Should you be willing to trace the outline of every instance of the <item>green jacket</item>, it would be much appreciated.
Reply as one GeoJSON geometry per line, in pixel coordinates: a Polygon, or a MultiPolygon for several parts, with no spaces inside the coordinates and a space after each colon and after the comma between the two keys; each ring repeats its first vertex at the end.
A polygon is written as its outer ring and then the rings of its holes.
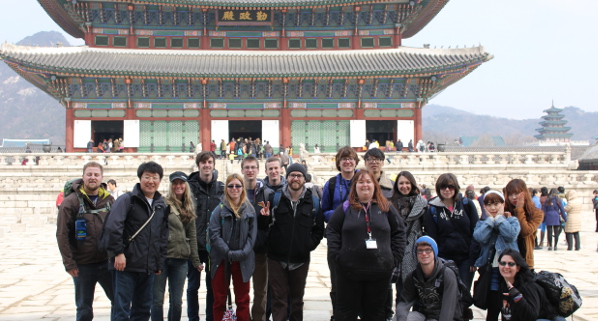
{"type": "Polygon", "coordinates": [[[167,247],[167,258],[186,259],[191,258],[194,267],[200,266],[201,264],[198,254],[197,243],[197,236],[195,226],[195,219],[191,220],[189,223],[185,224],[181,221],[179,212],[175,206],[169,204],[167,209],[168,219],[169,233],[167,247]]]}

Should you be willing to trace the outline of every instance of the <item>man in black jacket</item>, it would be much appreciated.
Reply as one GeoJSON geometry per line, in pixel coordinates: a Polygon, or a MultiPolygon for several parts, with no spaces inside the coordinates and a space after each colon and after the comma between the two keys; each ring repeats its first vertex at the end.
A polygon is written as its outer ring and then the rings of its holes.
{"type": "Polygon", "coordinates": [[[149,320],[152,301],[154,276],[161,273],[166,255],[168,231],[164,200],[158,190],[163,174],[162,166],[154,162],[148,162],[140,165],[137,172],[140,182],[134,187],[133,191],[122,196],[115,202],[105,222],[104,239],[108,256],[113,263],[114,273],[114,299],[112,303],[111,320],[149,320]]]}
{"type": "MultiPolygon", "coordinates": [[[[198,153],[195,161],[199,171],[190,174],[188,182],[194,197],[196,206],[196,227],[199,257],[202,263],[209,263],[209,254],[206,248],[206,232],[212,211],[220,204],[220,199],[224,191],[224,184],[218,181],[217,173],[214,171],[215,157],[211,152],[205,151],[198,153]]],[[[190,321],[199,321],[199,303],[198,292],[200,287],[201,277],[201,273],[189,262],[188,277],[187,300],[188,307],[187,312],[190,321]]],[[[205,272],[206,294],[206,321],[212,321],[213,307],[213,300],[212,287],[210,273],[210,265],[206,264],[205,272]]]]}
{"type": "Polygon", "coordinates": [[[262,215],[270,215],[270,232],[268,242],[268,277],[271,293],[271,304],[273,320],[278,321],[287,320],[287,305],[290,300],[290,314],[288,320],[293,321],[303,321],[303,300],[310,259],[310,254],[319,244],[324,234],[324,222],[321,208],[315,202],[319,203],[319,199],[312,197],[312,189],[305,188],[306,172],[304,165],[296,163],[288,167],[286,179],[287,183],[278,194],[271,196],[268,204],[262,211],[262,215]]]}

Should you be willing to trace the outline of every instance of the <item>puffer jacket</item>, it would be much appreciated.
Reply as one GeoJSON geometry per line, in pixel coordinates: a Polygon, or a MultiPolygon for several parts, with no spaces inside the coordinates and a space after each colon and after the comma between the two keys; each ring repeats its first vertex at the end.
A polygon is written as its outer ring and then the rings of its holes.
{"type": "MultiPolygon", "coordinates": [[[[127,193],[116,200],[105,222],[104,240],[109,258],[112,262],[115,256],[124,253],[126,260],[125,272],[133,272],[154,273],[163,270],[164,260],[166,256],[168,233],[168,226],[165,203],[160,193],[156,191],[151,207],[141,189],[138,182],[132,192],[127,193]],[[151,220],[144,228],[139,230],[150,217],[153,211],[154,215],[151,220]],[[128,239],[140,230],[138,234],[130,243],[128,239]]],[[[110,269],[114,269],[114,264],[109,264],[110,269]]]]}
{"type": "Polygon", "coordinates": [[[457,308],[459,296],[459,288],[456,274],[448,267],[444,268],[444,264],[437,258],[435,258],[435,266],[433,272],[429,277],[425,277],[420,265],[406,278],[399,303],[397,304],[395,320],[400,321],[406,321],[410,308],[417,302],[419,307],[418,312],[424,314],[427,320],[452,321],[461,319],[461,311],[457,308]]]}
{"type": "Polygon", "coordinates": [[[577,192],[574,190],[568,190],[566,193],[567,204],[564,209],[567,213],[567,221],[565,227],[565,233],[573,233],[581,231],[581,214],[582,200],[577,196],[577,192]]]}
{"type": "Polygon", "coordinates": [[[58,245],[66,271],[77,269],[77,264],[89,264],[102,262],[108,259],[106,253],[98,251],[98,241],[101,234],[105,218],[108,212],[106,211],[95,214],[89,213],[84,213],[83,217],[86,221],[86,230],[87,236],[84,241],[79,241],[75,239],[75,222],[79,213],[80,203],[77,194],[82,197],[86,211],[105,208],[109,204],[114,204],[114,199],[110,193],[102,188],[99,189],[98,196],[95,206],[85,193],[83,187],[83,181],[80,179],[73,182],[72,185],[74,192],[67,196],[63,201],[60,207],[57,219],[57,227],[56,236],[58,245]]]}
{"type": "Polygon", "coordinates": [[[469,260],[469,265],[473,266],[479,255],[479,246],[473,238],[473,232],[479,218],[474,205],[470,200],[459,195],[458,199],[454,205],[452,214],[438,196],[428,202],[429,207],[424,217],[425,232],[437,242],[438,246],[438,256],[443,258],[452,260],[459,263],[464,261],[469,260]]]}
{"type": "Polygon", "coordinates": [[[218,176],[217,172],[213,172],[211,181],[207,183],[201,180],[199,172],[194,172],[189,175],[189,179],[188,182],[191,188],[196,206],[196,228],[198,248],[199,251],[206,251],[206,233],[212,211],[220,204],[220,200],[224,192],[224,183],[218,181],[218,176]]]}
{"type": "Polygon", "coordinates": [[[512,216],[508,218],[502,215],[494,217],[488,216],[485,220],[481,220],[477,222],[473,235],[476,241],[480,244],[481,250],[480,256],[475,263],[475,267],[481,267],[493,261],[494,257],[493,252],[497,256],[505,250],[510,248],[519,251],[517,243],[517,238],[521,229],[518,219],[512,216]]]}
{"type": "Polygon", "coordinates": [[[249,282],[254,271],[255,263],[255,255],[253,249],[257,233],[257,228],[255,212],[253,208],[249,202],[244,202],[239,210],[240,217],[236,218],[228,202],[224,199],[221,204],[215,208],[211,218],[209,229],[211,247],[210,251],[211,271],[212,279],[223,260],[230,262],[240,262],[241,270],[244,282],[249,282]]]}
{"type": "Polygon", "coordinates": [[[176,206],[167,202],[168,206],[166,210],[168,214],[168,226],[169,230],[167,248],[167,258],[183,259],[190,259],[194,267],[199,267],[201,263],[198,255],[195,224],[195,219],[192,220],[185,224],[181,221],[180,214],[176,206]]]}

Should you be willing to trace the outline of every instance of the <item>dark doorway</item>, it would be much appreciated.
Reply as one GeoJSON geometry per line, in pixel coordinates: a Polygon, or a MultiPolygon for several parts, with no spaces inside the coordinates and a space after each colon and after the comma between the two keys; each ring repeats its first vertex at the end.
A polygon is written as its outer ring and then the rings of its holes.
{"type": "Polygon", "coordinates": [[[103,141],[104,139],[108,140],[110,139],[115,140],[123,137],[123,121],[92,121],[92,138],[97,146],[98,143],[103,141]]]}
{"type": "Polygon", "coordinates": [[[257,137],[258,138],[262,139],[262,122],[259,120],[254,120],[250,121],[229,121],[229,138],[235,138],[235,140],[239,138],[247,138],[251,137],[254,141],[257,137]]]}
{"type": "Polygon", "coordinates": [[[377,140],[380,146],[385,146],[386,140],[395,141],[396,127],[397,122],[393,120],[366,120],[366,139],[372,142],[374,139],[377,140]]]}

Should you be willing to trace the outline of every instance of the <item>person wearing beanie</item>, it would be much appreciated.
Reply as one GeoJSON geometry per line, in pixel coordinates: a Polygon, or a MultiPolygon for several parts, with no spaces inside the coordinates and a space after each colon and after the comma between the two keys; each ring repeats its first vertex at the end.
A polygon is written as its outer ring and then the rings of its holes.
{"type": "Polygon", "coordinates": [[[458,280],[456,274],[449,268],[444,266],[444,264],[438,257],[438,246],[434,239],[428,236],[422,236],[415,241],[415,252],[417,257],[418,263],[416,268],[405,280],[404,285],[399,302],[396,308],[396,314],[393,321],[404,321],[408,320],[419,321],[431,320],[446,321],[460,320],[462,312],[458,309],[459,303],[459,295],[458,280]],[[418,311],[409,311],[416,303],[419,307],[418,311]]]}
{"type": "Polygon", "coordinates": [[[310,260],[310,254],[319,244],[323,237],[324,231],[324,220],[317,196],[313,196],[313,190],[305,187],[306,179],[306,168],[300,164],[295,163],[287,167],[286,174],[287,184],[278,191],[270,195],[269,200],[259,213],[268,216],[270,229],[267,246],[268,266],[268,281],[270,289],[272,320],[286,320],[295,321],[303,320],[303,311],[304,303],[303,299],[310,260]]]}

